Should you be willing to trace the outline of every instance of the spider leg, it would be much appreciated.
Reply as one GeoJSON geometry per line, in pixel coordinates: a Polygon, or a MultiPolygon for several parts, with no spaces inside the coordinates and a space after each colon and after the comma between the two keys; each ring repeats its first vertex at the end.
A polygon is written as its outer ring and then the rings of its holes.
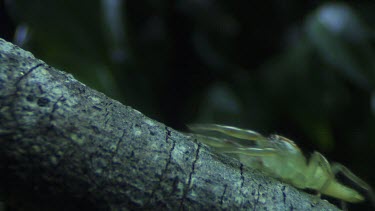
{"type": "Polygon", "coordinates": [[[193,134],[197,139],[199,141],[208,145],[212,147],[219,148],[242,147],[242,145],[236,142],[226,139],[219,138],[208,136],[206,136],[198,134],[193,134]]]}
{"type": "Polygon", "coordinates": [[[355,190],[347,186],[342,184],[335,179],[335,175],[338,171],[342,172],[351,179],[355,181],[357,179],[361,180],[357,177],[350,177],[354,175],[354,174],[350,172],[347,168],[344,169],[342,165],[332,168],[328,161],[323,155],[318,152],[314,152],[309,163],[308,174],[311,178],[309,180],[311,181],[310,185],[316,184],[315,189],[319,191],[319,192],[323,194],[332,196],[339,199],[349,202],[355,203],[356,202],[360,202],[364,200],[363,196],[355,190]]]}
{"type": "Polygon", "coordinates": [[[332,166],[332,170],[334,174],[341,173],[345,175],[348,178],[365,190],[371,190],[371,188],[368,184],[358,177],[353,173],[346,167],[339,163],[333,163],[332,166]]]}
{"type": "Polygon", "coordinates": [[[237,147],[239,148],[231,149],[232,148],[224,149],[220,149],[218,150],[222,153],[235,154],[240,154],[248,156],[271,156],[276,155],[277,151],[276,149],[272,148],[261,148],[243,147],[237,147]]]}
{"type": "Polygon", "coordinates": [[[299,182],[300,188],[311,188],[316,190],[320,193],[325,189],[327,185],[334,177],[329,163],[323,155],[318,152],[315,151],[310,158],[304,175],[307,177],[305,178],[301,178],[299,182]],[[319,185],[317,187],[317,184],[321,184],[319,185]]]}
{"type": "Polygon", "coordinates": [[[198,134],[194,134],[197,138],[197,140],[203,143],[215,148],[218,152],[222,153],[235,154],[239,154],[251,156],[266,156],[273,155],[276,153],[276,149],[272,148],[261,148],[245,147],[240,144],[236,142],[224,139],[207,136],[200,135],[198,134]]]}
{"type": "Polygon", "coordinates": [[[346,167],[343,165],[339,163],[333,163],[332,166],[332,170],[334,174],[341,173],[347,177],[349,179],[356,184],[361,188],[367,192],[373,206],[375,207],[375,195],[370,185],[369,185],[353,173],[346,167]]]}
{"type": "Polygon", "coordinates": [[[263,142],[267,142],[267,138],[260,134],[256,132],[251,130],[247,130],[234,127],[221,125],[213,124],[192,124],[187,126],[193,131],[213,131],[221,133],[230,136],[241,139],[248,140],[263,142]]]}
{"type": "Polygon", "coordinates": [[[316,151],[312,154],[312,155],[309,162],[309,168],[315,172],[317,169],[317,168],[321,167],[321,168],[327,177],[328,175],[329,177],[334,178],[334,174],[332,171],[332,170],[331,166],[326,158],[320,153],[316,151]]]}

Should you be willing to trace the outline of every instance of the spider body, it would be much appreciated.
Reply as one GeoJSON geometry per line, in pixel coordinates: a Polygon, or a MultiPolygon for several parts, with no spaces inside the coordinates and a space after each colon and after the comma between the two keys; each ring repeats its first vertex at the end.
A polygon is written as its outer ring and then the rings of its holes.
{"type": "Polygon", "coordinates": [[[229,138],[220,138],[213,136],[207,136],[196,134],[197,140],[214,148],[219,152],[232,155],[241,161],[244,165],[261,170],[270,176],[281,180],[301,189],[312,189],[326,195],[340,199],[344,201],[354,203],[363,201],[364,197],[354,189],[342,184],[335,178],[335,174],[340,172],[362,188],[372,194],[371,187],[355,175],[343,165],[336,163],[330,164],[323,155],[315,151],[308,161],[297,145],[292,141],[282,136],[277,135],[273,135],[266,137],[254,131],[227,126],[212,124],[195,124],[188,127],[195,132],[217,132],[229,138]]]}

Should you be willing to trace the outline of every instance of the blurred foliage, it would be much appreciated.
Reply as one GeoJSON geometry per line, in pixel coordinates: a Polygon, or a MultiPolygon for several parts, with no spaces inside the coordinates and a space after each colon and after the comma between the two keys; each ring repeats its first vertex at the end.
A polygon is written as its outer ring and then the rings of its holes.
{"type": "Polygon", "coordinates": [[[211,122],[250,128],[267,134],[275,132],[291,138],[307,150],[317,149],[332,159],[342,162],[371,184],[375,186],[375,171],[372,163],[375,159],[375,90],[374,12],[375,4],[371,1],[349,1],[341,2],[309,1],[301,2],[296,0],[263,2],[211,0],[139,1],[106,0],[98,1],[85,0],[79,1],[15,0],[7,2],[6,7],[17,27],[13,42],[29,50],[49,64],[71,73],[80,80],[116,99],[139,110],[149,116],[178,129],[184,130],[184,124],[194,122],[211,122]]]}

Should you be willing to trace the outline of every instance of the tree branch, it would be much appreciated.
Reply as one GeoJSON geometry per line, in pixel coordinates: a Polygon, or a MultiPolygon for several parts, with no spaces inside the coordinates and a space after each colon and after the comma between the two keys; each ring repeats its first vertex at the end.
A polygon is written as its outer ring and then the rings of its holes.
{"type": "Polygon", "coordinates": [[[77,81],[69,74],[59,71],[37,59],[30,53],[0,39],[0,162],[2,186],[0,191],[7,196],[4,202],[9,206],[23,206],[13,202],[22,196],[22,202],[29,201],[29,206],[51,208],[58,210],[69,207],[79,209],[84,208],[126,210],[142,209],[197,210],[249,209],[256,210],[336,210],[337,208],[327,202],[243,166],[238,161],[226,156],[214,154],[206,145],[196,143],[194,139],[145,116],[140,112],[109,98],[77,81]]]}

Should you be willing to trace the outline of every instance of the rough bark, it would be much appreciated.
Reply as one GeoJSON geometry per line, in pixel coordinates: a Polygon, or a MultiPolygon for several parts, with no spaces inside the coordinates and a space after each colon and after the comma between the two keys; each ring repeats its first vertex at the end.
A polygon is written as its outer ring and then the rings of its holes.
{"type": "Polygon", "coordinates": [[[226,156],[216,154],[190,137],[145,116],[138,111],[122,104],[84,85],[65,72],[60,71],[35,58],[32,54],[0,39],[0,175],[3,200],[5,205],[41,209],[75,209],[126,210],[149,209],[184,210],[334,210],[338,209],[325,201],[243,166],[236,160],[226,156]]]}

